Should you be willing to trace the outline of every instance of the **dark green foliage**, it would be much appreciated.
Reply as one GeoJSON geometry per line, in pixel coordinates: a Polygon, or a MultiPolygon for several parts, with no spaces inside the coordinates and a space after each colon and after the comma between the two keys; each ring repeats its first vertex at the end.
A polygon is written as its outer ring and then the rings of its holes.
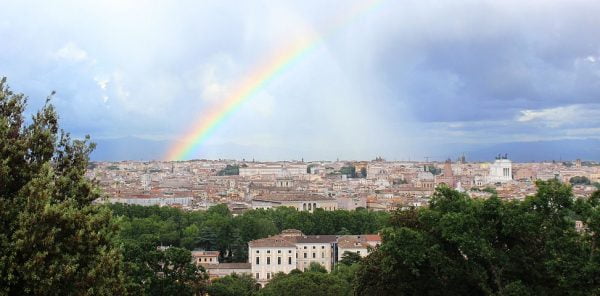
{"type": "Polygon", "coordinates": [[[408,182],[404,179],[394,179],[392,182],[393,185],[397,185],[408,184],[408,182]]]}
{"type": "Polygon", "coordinates": [[[294,272],[287,274],[278,273],[264,288],[259,291],[258,295],[265,296],[315,296],[346,295],[352,295],[352,290],[349,284],[341,278],[335,275],[322,272],[306,271],[308,272],[294,272]]]}
{"type": "Polygon", "coordinates": [[[590,185],[591,183],[591,182],[587,177],[583,176],[575,176],[569,179],[569,183],[573,185],[590,185]]]}
{"type": "Polygon", "coordinates": [[[485,192],[490,193],[496,195],[498,194],[496,188],[488,186],[482,189],[475,187],[474,187],[469,190],[476,192],[485,192]]]}
{"type": "Polygon", "coordinates": [[[466,195],[445,187],[438,188],[428,209],[423,209],[397,212],[392,219],[392,226],[383,231],[383,245],[363,260],[357,274],[356,293],[360,295],[589,295],[597,295],[600,291],[600,258],[598,254],[600,223],[600,192],[588,200],[574,200],[569,186],[553,181],[537,182],[538,193],[521,201],[502,201],[495,196],[485,200],[472,200],[466,195]],[[575,229],[574,218],[582,219],[589,230],[579,234],[575,229]]]}
{"type": "Polygon", "coordinates": [[[345,251],[342,255],[341,259],[339,262],[340,264],[349,265],[347,266],[352,265],[361,261],[361,257],[358,253],[349,251],[345,251]]]}
{"type": "Polygon", "coordinates": [[[13,93],[6,84],[6,78],[1,78],[0,84],[0,295],[18,294],[23,295],[112,295],[125,293],[120,251],[112,241],[117,229],[107,208],[90,204],[99,197],[98,188],[84,176],[89,160],[88,156],[94,147],[87,136],[85,140],[71,140],[69,134],[59,131],[58,117],[48,97],[45,104],[27,124],[23,114],[26,106],[25,95],[13,93]]]}
{"type": "Polygon", "coordinates": [[[156,252],[157,256],[155,256],[153,261],[147,262],[153,271],[152,276],[148,282],[144,285],[147,295],[201,295],[206,292],[208,281],[208,276],[203,267],[191,263],[191,253],[189,250],[173,247],[163,251],[156,252]]]}
{"type": "Polygon", "coordinates": [[[356,170],[354,166],[345,166],[340,169],[340,174],[345,175],[349,176],[347,177],[355,178],[356,176],[356,170]]]}
{"type": "Polygon", "coordinates": [[[311,172],[311,168],[317,166],[316,164],[309,164],[307,167],[307,171],[306,169],[307,174],[310,174],[311,172]]]}
{"type": "Polygon", "coordinates": [[[427,171],[428,171],[434,175],[440,175],[442,173],[442,169],[440,168],[436,168],[435,166],[431,165],[432,166],[427,166],[427,171]]]}
{"type": "Polygon", "coordinates": [[[309,272],[316,272],[327,273],[327,269],[323,266],[320,264],[316,262],[311,262],[307,270],[309,272]]]}
{"type": "Polygon", "coordinates": [[[239,175],[239,165],[226,165],[226,167],[217,173],[217,175],[222,176],[239,175]]]}
{"type": "Polygon", "coordinates": [[[208,288],[208,294],[212,296],[249,296],[256,295],[258,290],[256,281],[251,275],[247,274],[240,274],[235,274],[230,275],[214,280],[208,288]]]}
{"type": "Polygon", "coordinates": [[[158,245],[182,247],[192,250],[196,248],[220,251],[222,262],[247,262],[247,242],[277,234],[286,229],[297,229],[306,234],[356,234],[375,233],[387,225],[390,215],[384,212],[373,212],[365,210],[349,211],[340,210],[334,211],[325,211],[319,208],[314,213],[298,211],[292,208],[280,208],[265,210],[249,210],[234,218],[225,204],[212,207],[207,212],[184,212],[177,209],[161,207],[147,207],[131,205],[114,204],[110,206],[113,210],[114,215],[121,216],[121,239],[130,241],[151,242],[158,245]]]}

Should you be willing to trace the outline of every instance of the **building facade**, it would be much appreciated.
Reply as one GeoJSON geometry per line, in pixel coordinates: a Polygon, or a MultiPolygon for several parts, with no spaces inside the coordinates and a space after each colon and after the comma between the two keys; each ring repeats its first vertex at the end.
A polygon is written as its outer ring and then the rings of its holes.
{"type": "Polygon", "coordinates": [[[280,272],[288,273],[295,269],[304,270],[308,269],[311,263],[315,262],[321,265],[328,271],[332,271],[334,266],[341,258],[340,251],[338,247],[339,244],[353,243],[356,241],[360,242],[360,248],[354,248],[351,244],[341,250],[345,251],[356,252],[365,257],[374,247],[378,246],[381,242],[379,235],[346,236],[330,235],[305,235],[298,230],[289,229],[283,231],[281,234],[249,242],[249,259],[251,266],[251,273],[258,283],[263,286],[272,279],[274,275],[280,272]]]}
{"type": "Polygon", "coordinates": [[[503,156],[498,156],[493,164],[491,164],[489,168],[488,183],[503,183],[508,182],[512,180],[512,161],[507,158],[507,154],[503,156]]]}

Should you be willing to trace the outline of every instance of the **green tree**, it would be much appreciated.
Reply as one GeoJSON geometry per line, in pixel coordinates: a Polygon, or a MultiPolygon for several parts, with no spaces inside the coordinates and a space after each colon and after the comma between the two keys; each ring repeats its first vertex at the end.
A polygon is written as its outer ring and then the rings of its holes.
{"type": "Polygon", "coordinates": [[[351,287],[346,281],[331,274],[319,272],[294,272],[286,275],[281,273],[276,275],[264,288],[259,291],[258,295],[265,296],[308,296],[351,295],[351,287]]]}
{"type": "Polygon", "coordinates": [[[159,256],[156,257],[157,261],[152,264],[154,275],[147,290],[149,295],[201,295],[206,292],[208,281],[208,276],[203,267],[192,263],[191,251],[185,249],[172,247],[162,252],[158,252],[159,256]]]}
{"type": "Polygon", "coordinates": [[[342,257],[339,263],[341,264],[348,265],[352,265],[361,261],[362,258],[358,253],[349,251],[345,251],[342,255],[342,257]]]}
{"type": "Polygon", "coordinates": [[[221,278],[219,278],[214,280],[207,289],[209,295],[214,296],[251,296],[257,294],[257,284],[255,279],[251,275],[247,274],[238,274],[234,273],[221,278]]]}
{"type": "Polygon", "coordinates": [[[200,230],[196,224],[192,224],[183,229],[183,237],[181,241],[182,246],[190,250],[193,250],[198,242],[200,234],[200,230]]]}
{"type": "Polygon", "coordinates": [[[216,174],[219,176],[226,176],[235,175],[239,175],[239,165],[226,165],[226,167],[221,170],[216,174]]]}
{"type": "Polygon", "coordinates": [[[71,140],[69,134],[59,130],[58,116],[48,98],[45,105],[33,116],[27,125],[24,115],[27,100],[24,95],[12,92],[3,77],[0,81],[0,281],[0,294],[43,295],[112,295],[125,293],[124,276],[121,270],[121,253],[113,242],[117,228],[113,222],[110,210],[102,206],[92,205],[92,201],[100,197],[97,186],[85,178],[84,174],[89,164],[89,154],[94,148],[87,137],[83,140],[71,140]]]}
{"type": "Polygon", "coordinates": [[[424,209],[396,212],[392,220],[392,226],[383,230],[383,244],[363,260],[357,273],[356,294],[397,295],[566,295],[594,295],[600,293],[600,260],[596,235],[600,219],[598,193],[588,200],[574,201],[570,187],[552,179],[547,182],[537,181],[538,192],[522,201],[503,201],[495,196],[485,200],[472,200],[466,195],[444,186],[438,188],[431,201],[429,209],[424,209]],[[574,218],[580,218],[590,229],[579,234],[575,229],[574,218]]]}
{"type": "Polygon", "coordinates": [[[345,175],[352,178],[356,177],[356,168],[353,166],[345,166],[340,169],[340,174],[345,175]]]}
{"type": "Polygon", "coordinates": [[[317,262],[311,262],[307,270],[309,272],[316,272],[327,273],[327,269],[322,265],[317,262]]]}
{"type": "Polygon", "coordinates": [[[590,185],[591,183],[591,182],[588,177],[582,176],[575,176],[571,178],[570,177],[569,183],[573,185],[590,185]]]}

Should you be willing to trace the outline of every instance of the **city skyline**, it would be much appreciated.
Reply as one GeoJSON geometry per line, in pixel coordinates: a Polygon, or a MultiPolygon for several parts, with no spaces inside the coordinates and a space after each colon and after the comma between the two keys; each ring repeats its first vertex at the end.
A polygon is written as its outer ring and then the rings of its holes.
{"type": "MultiPolygon", "coordinates": [[[[457,1],[442,4],[431,1],[376,1],[375,7],[359,14],[329,35],[331,24],[353,7],[341,7],[332,1],[234,3],[218,1],[180,3],[156,2],[149,6],[131,0],[87,4],[69,3],[30,3],[26,1],[7,3],[0,14],[0,34],[5,45],[0,51],[0,76],[7,76],[12,89],[30,95],[28,115],[39,108],[53,89],[57,92],[52,101],[61,116],[61,124],[77,138],[89,133],[99,144],[96,160],[138,159],[118,156],[121,150],[107,145],[124,139],[138,139],[144,159],[163,159],[169,148],[180,142],[191,126],[230,95],[235,87],[275,52],[307,36],[318,36],[319,45],[267,83],[224,120],[186,159],[197,158],[321,159],[370,159],[378,155],[393,159],[421,159],[427,155],[441,159],[480,151],[491,158],[498,152],[523,153],[522,160],[567,159],[600,159],[599,141],[600,121],[600,43],[598,36],[600,4],[589,1],[457,1]],[[540,154],[543,145],[557,147],[540,154]]],[[[374,2],[358,0],[353,5],[374,2]]]]}

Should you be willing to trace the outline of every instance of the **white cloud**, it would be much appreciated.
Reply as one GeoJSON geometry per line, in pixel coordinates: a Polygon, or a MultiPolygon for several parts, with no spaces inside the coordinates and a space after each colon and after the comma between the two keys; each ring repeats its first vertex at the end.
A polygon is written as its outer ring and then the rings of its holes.
{"type": "Polygon", "coordinates": [[[227,55],[220,55],[210,60],[210,62],[203,66],[197,82],[193,81],[192,83],[198,83],[201,90],[201,96],[202,100],[213,103],[224,99],[229,95],[231,90],[230,87],[231,82],[234,75],[234,63],[231,57],[227,55]]]}
{"type": "Polygon", "coordinates": [[[535,110],[522,110],[517,118],[517,122],[529,122],[540,123],[549,127],[558,127],[566,125],[570,125],[583,124],[589,122],[597,122],[600,118],[600,109],[598,106],[590,105],[582,105],[577,104],[573,105],[564,106],[535,110]]]}
{"type": "Polygon", "coordinates": [[[102,90],[106,90],[107,88],[107,86],[110,81],[109,79],[103,78],[97,76],[97,77],[94,78],[94,80],[97,84],[102,90]]]}
{"type": "Polygon", "coordinates": [[[73,42],[69,42],[61,48],[55,52],[54,56],[58,59],[62,59],[70,61],[79,62],[84,61],[88,59],[88,53],[84,50],[79,47],[73,42]]]}

